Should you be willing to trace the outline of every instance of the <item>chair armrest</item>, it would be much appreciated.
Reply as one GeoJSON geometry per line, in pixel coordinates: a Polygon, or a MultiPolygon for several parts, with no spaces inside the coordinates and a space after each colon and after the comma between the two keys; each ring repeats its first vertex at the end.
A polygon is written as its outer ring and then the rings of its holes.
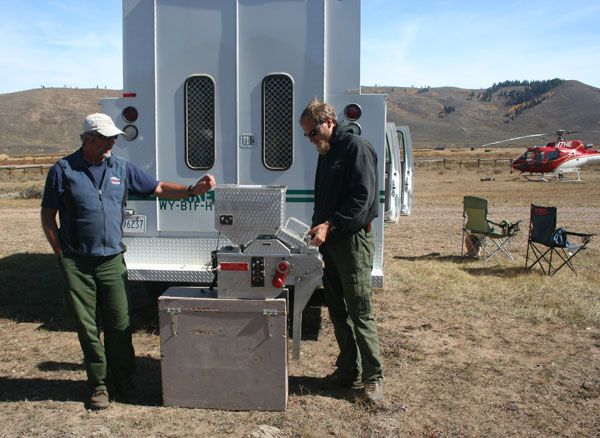
{"type": "Polygon", "coordinates": [[[588,237],[595,236],[595,234],[589,233],[583,233],[577,232],[565,231],[565,234],[570,235],[581,237],[588,237]]]}
{"type": "Polygon", "coordinates": [[[487,220],[487,222],[496,226],[503,230],[503,234],[510,235],[516,234],[520,229],[519,225],[522,220],[519,220],[513,223],[509,222],[506,220],[504,220],[499,223],[494,222],[490,220],[487,220]]]}
{"type": "Polygon", "coordinates": [[[565,231],[566,236],[572,236],[581,237],[582,242],[586,244],[587,243],[591,241],[591,237],[596,235],[595,234],[589,233],[585,233],[575,232],[565,231]]]}

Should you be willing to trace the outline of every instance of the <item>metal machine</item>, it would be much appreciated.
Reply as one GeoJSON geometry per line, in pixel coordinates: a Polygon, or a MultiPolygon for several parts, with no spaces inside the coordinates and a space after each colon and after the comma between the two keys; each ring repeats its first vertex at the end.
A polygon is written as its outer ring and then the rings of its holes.
{"type": "Polygon", "coordinates": [[[302,312],[315,289],[320,285],[323,271],[322,261],[317,248],[308,245],[306,240],[309,227],[293,218],[285,220],[285,194],[286,190],[285,186],[231,185],[219,185],[215,190],[215,228],[234,244],[221,247],[215,252],[213,266],[216,275],[217,293],[218,298],[232,298],[263,299],[293,296],[292,304],[293,340],[292,357],[299,360],[302,318],[302,312]]]}
{"type": "Polygon", "coordinates": [[[288,353],[287,316],[292,306],[293,336],[292,358],[299,359],[302,321],[302,312],[314,291],[321,282],[323,267],[318,249],[307,244],[309,227],[293,217],[285,221],[285,185],[262,186],[220,185],[215,188],[215,228],[225,244],[212,252],[212,264],[203,268],[214,275],[213,286],[209,288],[193,287],[170,287],[158,300],[159,309],[163,403],[168,406],[176,406],[244,410],[285,410],[287,402],[287,362],[288,353]]]}

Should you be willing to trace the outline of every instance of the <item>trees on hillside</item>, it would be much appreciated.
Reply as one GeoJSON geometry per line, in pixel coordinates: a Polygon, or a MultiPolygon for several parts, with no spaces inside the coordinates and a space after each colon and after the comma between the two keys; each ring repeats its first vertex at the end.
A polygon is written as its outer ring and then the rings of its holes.
{"type": "Polygon", "coordinates": [[[504,98],[508,105],[517,105],[535,101],[538,98],[552,89],[565,82],[563,79],[554,78],[556,79],[537,81],[530,81],[508,80],[497,84],[495,83],[480,95],[480,100],[486,101],[490,101],[495,93],[501,90],[498,96],[504,98]],[[513,88],[520,87],[519,89],[503,90],[506,88],[513,88]]]}

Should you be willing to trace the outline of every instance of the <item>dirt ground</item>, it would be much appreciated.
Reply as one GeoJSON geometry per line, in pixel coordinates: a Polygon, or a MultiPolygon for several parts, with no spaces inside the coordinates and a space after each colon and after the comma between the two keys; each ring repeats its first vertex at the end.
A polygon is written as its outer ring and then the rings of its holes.
{"type": "Polygon", "coordinates": [[[308,339],[303,342],[300,362],[289,362],[289,400],[286,412],[239,412],[161,407],[160,350],[154,301],[142,293],[134,294],[134,340],[138,367],[135,380],[143,395],[136,404],[113,403],[109,409],[97,413],[84,409],[87,392],[76,333],[64,313],[57,268],[39,226],[38,200],[0,199],[0,416],[0,437],[33,436],[56,437],[139,436],[342,437],[395,436],[443,437],[458,436],[600,436],[600,236],[591,242],[589,249],[574,260],[578,275],[564,269],[552,278],[524,269],[529,203],[558,206],[559,224],[568,229],[600,234],[600,171],[593,169],[582,172],[583,183],[527,183],[505,170],[477,169],[443,169],[434,165],[417,167],[413,215],[385,227],[385,287],[374,291],[374,303],[385,370],[385,406],[374,410],[355,405],[349,391],[323,391],[318,380],[332,371],[337,349],[325,307],[315,306],[306,311],[308,339]],[[490,202],[490,215],[500,219],[523,220],[521,232],[511,246],[516,262],[497,257],[486,262],[461,258],[462,197],[467,194],[486,197],[490,202]]]}

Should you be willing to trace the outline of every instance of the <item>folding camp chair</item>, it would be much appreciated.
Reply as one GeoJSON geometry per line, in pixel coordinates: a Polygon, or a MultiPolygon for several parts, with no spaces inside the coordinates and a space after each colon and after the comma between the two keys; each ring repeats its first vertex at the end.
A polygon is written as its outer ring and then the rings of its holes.
{"type": "Polygon", "coordinates": [[[593,234],[567,231],[562,228],[556,228],[557,215],[557,211],[556,207],[544,207],[531,204],[530,221],[528,243],[526,259],[526,267],[530,269],[537,264],[546,275],[553,275],[566,265],[574,272],[576,272],[571,260],[580,252],[585,249],[590,241],[593,234]],[[569,240],[570,236],[576,238],[582,243],[575,245],[573,239],[569,240]],[[530,265],[528,261],[529,260],[530,249],[534,260],[530,265]],[[555,255],[559,257],[552,257],[555,255]]]}
{"type": "Polygon", "coordinates": [[[509,243],[519,230],[519,221],[515,223],[511,223],[505,220],[499,223],[494,222],[488,219],[487,200],[481,198],[470,196],[465,196],[463,200],[463,229],[461,255],[462,257],[464,253],[466,236],[470,239],[469,241],[482,249],[481,257],[485,260],[487,260],[500,252],[514,262],[514,259],[508,248],[509,243]],[[488,239],[492,244],[490,249],[487,244],[488,239]]]}

